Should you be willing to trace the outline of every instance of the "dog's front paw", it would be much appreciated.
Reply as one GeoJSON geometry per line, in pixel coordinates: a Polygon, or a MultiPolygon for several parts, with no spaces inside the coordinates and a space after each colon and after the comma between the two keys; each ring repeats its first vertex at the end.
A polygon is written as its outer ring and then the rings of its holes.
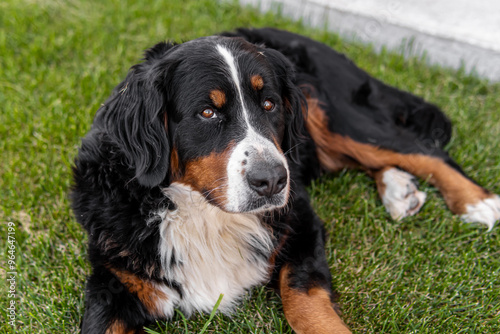
{"type": "Polygon", "coordinates": [[[414,176],[408,173],[395,168],[390,168],[383,172],[382,182],[384,183],[385,187],[384,191],[380,194],[385,207],[393,219],[398,220],[416,214],[424,204],[426,197],[425,193],[417,189],[414,176]]]}
{"type": "Polygon", "coordinates": [[[488,232],[492,229],[496,221],[500,220],[500,197],[497,195],[493,195],[492,197],[482,200],[475,204],[470,204],[466,205],[466,213],[461,215],[461,219],[467,222],[476,222],[484,224],[488,226],[488,232]]]}

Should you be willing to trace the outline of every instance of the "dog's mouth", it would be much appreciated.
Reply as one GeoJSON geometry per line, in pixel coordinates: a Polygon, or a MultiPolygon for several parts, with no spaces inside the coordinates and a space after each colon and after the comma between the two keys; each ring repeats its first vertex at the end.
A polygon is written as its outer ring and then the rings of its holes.
{"type": "Polygon", "coordinates": [[[278,195],[272,198],[268,198],[260,197],[242,204],[240,208],[239,212],[254,213],[263,213],[275,210],[286,206],[287,200],[287,195],[278,195]]]}

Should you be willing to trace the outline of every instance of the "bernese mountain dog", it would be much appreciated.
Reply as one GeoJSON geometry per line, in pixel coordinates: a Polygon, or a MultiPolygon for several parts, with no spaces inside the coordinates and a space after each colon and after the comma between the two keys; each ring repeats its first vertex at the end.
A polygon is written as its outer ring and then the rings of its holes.
{"type": "Polygon", "coordinates": [[[467,222],[481,222],[491,229],[500,216],[500,199],[469,178],[442,148],[450,141],[451,123],[439,108],[411,94],[391,87],[371,77],[343,55],[320,43],[293,33],[267,28],[240,30],[181,43],[160,43],[146,51],[144,61],[132,67],[127,75],[97,112],[91,129],[83,139],[74,167],[73,208],[77,221],[88,231],[88,256],[93,269],[86,286],[85,312],[82,322],[82,333],[139,333],[147,323],[172,317],[176,308],[188,316],[196,312],[210,312],[222,295],[218,311],[228,315],[248,290],[257,285],[268,284],[280,293],[284,314],[296,333],[351,333],[341,319],[333,297],[330,272],[325,252],[325,232],[321,221],[311,207],[306,186],[323,172],[334,172],[346,168],[360,168],[374,178],[383,204],[392,218],[399,219],[418,213],[427,196],[417,188],[414,177],[424,178],[439,189],[451,211],[467,222]]]}

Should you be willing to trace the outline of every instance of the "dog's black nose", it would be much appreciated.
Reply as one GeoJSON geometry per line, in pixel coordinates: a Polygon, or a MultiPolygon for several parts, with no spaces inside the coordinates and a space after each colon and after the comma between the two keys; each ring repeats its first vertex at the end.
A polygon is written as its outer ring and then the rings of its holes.
{"type": "Polygon", "coordinates": [[[281,164],[271,167],[265,164],[260,165],[260,166],[252,168],[252,170],[247,173],[247,180],[251,188],[257,192],[261,196],[265,196],[270,197],[280,192],[286,186],[287,182],[287,171],[285,167],[281,164]]]}

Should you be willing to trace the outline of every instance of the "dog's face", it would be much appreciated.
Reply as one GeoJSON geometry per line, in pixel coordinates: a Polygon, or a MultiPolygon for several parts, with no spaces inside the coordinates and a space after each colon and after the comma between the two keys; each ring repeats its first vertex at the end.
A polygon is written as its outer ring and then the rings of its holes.
{"type": "Polygon", "coordinates": [[[194,190],[199,192],[211,203],[228,212],[260,212],[285,206],[288,198],[290,186],[290,173],[285,153],[293,147],[301,125],[300,94],[292,81],[293,70],[284,56],[275,51],[255,46],[240,39],[221,37],[208,37],[173,46],[162,43],[147,52],[145,62],[135,66],[127,78],[116,90],[117,99],[126,100],[116,104],[121,108],[108,108],[107,113],[117,113],[105,122],[135,168],[138,181],[146,186],[177,182],[188,185],[194,190]],[[119,112],[128,119],[120,120],[119,112]]]}

